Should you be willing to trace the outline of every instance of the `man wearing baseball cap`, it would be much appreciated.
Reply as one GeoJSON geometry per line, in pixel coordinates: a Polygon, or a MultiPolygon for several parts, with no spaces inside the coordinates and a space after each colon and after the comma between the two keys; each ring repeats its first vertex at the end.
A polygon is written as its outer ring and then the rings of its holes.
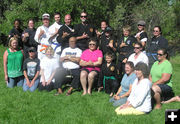
{"type": "Polygon", "coordinates": [[[36,42],[40,43],[39,44],[38,47],[38,57],[40,60],[45,56],[44,54],[45,50],[49,45],[50,47],[50,44],[48,40],[49,40],[50,36],[49,27],[49,23],[50,15],[48,13],[44,13],[42,16],[42,19],[43,25],[38,27],[34,38],[36,42]]]}

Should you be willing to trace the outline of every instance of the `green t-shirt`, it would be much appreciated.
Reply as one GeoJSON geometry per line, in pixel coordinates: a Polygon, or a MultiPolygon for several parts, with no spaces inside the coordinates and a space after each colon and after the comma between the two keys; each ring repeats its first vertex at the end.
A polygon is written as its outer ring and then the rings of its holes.
{"type": "Polygon", "coordinates": [[[14,52],[10,52],[9,48],[7,51],[8,51],[7,63],[7,67],[8,77],[9,77],[13,78],[18,77],[23,75],[22,64],[23,66],[23,55],[21,51],[21,50],[14,52]]]}
{"type": "MultiPolygon", "coordinates": [[[[152,81],[153,83],[159,80],[160,79],[161,79],[163,73],[173,74],[172,73],[172,67],[171,63],[167,60],[166,60],[160,64],[159,63],[158,65],[159,61],[156,61],[153,65],[151,69],[150,75],[151,73],[152,81]]],[[[172,87],[172,76],[171,74],[170,80],[166,82],[167,85],[171,87],[172,87]]]]}

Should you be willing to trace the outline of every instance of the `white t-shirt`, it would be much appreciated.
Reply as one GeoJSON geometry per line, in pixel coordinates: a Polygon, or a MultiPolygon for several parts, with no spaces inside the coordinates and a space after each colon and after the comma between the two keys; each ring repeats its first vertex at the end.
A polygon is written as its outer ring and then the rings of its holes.
{"type": "MultiPolygon", "coordinates": [[[[69,48],[65,48],[62,52],[61,57],[66,57],[64,56],[73,57],[80,57],[82,53],[82,50],[78,49],[80,48],[75,48],[67,47],[69,48]]],[[[79,64],[69,61],[70,62],[63,62],[63,67],[69,69],[76,69],[80,67],[79,64]]]]}
{"type": "MultiPolygon", "coordinates": [[[[45,70],[44,71],[45,81],[49,81],[48,80],[53,72],[59,67],[59,63],[58,63],[57,59],[53,58],[49,58],[45,56],[46,57],[42,57],[44,58],[40,61],[40,65],[41,69],[45,70]]],[[[41,78],[40,82],[42,82],[42,75],[41,78]]],[[[51,81],[54,82],[54,79],[51,81]]]]}
{"type": "Polygon", "coordinates": [[[148,65],[149,63],[149,61],[147,55],[142,52],[141,52],[137,58],[135,60],[135,53],[134,53],[129,56],[128,61],[129,61],[133,62],[134,66],[139,62],[142,62],[148,65]]]}
{"type": "Polygon", "coordinates": [[[132,90],[129,97],[128,96],[128,100],[133,107],[138,110],[144,112],[150,112],[152,108],[151,105],[151,90],[152,84],[149,79],[146,78],[142,80],[138,83],[138,78],[136,78],[132,86],[132,90]]]}
{"type": "MultiPolygon", "coordinates": [[[[49,31],[51,36],[55,33],[56,29],[59,30],[60,29],[62,25],[59,24],[55,22],[49,27],[49,31]]],[[[53,38],[52,41],[53,42],[57,42],[56,37],[57,39],[57,36],[53,38]]]]}

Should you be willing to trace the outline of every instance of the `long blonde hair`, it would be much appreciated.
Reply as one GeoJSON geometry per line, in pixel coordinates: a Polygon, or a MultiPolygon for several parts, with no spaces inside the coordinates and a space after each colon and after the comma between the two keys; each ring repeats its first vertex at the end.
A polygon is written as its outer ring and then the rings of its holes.
{"type": "Polygon", "coordinates": [[[54,49],[50,46],[48,46],[45,51],[45,54],[49,49],[53,57],[54,53],[54,49]]]}

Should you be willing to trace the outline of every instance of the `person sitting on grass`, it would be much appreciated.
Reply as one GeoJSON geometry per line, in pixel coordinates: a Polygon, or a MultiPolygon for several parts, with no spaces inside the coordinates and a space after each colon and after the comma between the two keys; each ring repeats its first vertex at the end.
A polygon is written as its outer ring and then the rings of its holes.
{"type": "Polygon", "coordinates": [[[32,92],[35,90],[36,90],[37,87],[39,83],[40,79],[39,80],[40,65],[40,61],[36,56],[36,49],[35,47],[31,47],[28,49],[29,57],[30,58],[25,59],[24,64],[23,62],[24,77],[25,77],[23,86],[23,90],[26,91],[28,90],[32,92]]]}
{"type": "Polygon", "coordinates": [[[118,87],[117,74],[117,69],[116,64],[112,62],[114,57],[113,54],[114,53],[108,52],[105,55],[105,60],[106,62],[102,65],[99,77],[98,84],[99,89],[98,91],[100,91],[100,89],[104,87],[106,93],[110,94],[110,97],[112,97],[115,92],[116,92],[118,87]]]}
{"type": "Polygon", "coordinates": [[[40,69],[41,77],[39,87],[39,89],[40,91],[45,90],[50,91],[54,89],[54,85],[55,79],[54,81],[54,76],[56,72],[56,70],[59,66],[59,64],[56,58],[52,57],[54,56],[54,51],[52,47],[50,46],[46,48],[45,53],[45,58],[44,56],[40,63],[40,65],[41,71],[40,69]]]}
{"type": "Polygon", "coordinates": [[[133,62],[128,61],[125,65],[125,73],[120,84],[122,85],[119,87],[118,91],[109,101],[113,103],[113,106],[119,106],[126,103],[127,99],[131,92],[132,86],[133,83],[136,78],[136,74],[134,72],[134,66],[133,62]]]}
{"type": "Polygon", "coordinates": [[[161,107],[161,101],[165,101],[171,99],[173,96],[174,98],[174,93],[172,89],[172,71],[173,71],[171,63],[167,60],[169,59],[168,54],[166,49],[162,48],[160,48],[157,52],[158,61],[156,61],[153,65],[151,69],[150,75],[149,77],[150,79],[153,83],[152,89],[154,93],[154,98],[156,102],[155,110],[156,109],[160,109],[161,107]]]}
{"type": "Polygon", "coordinates": [[[151,90],[152,84],[150,80],[148,79],[149,73],[149,69],[147,65],[145,63],[139,62],[135,67],[135,72],[137,77],[134,82],[132,86],[132,90],[128,98],[126,103],[117,108],[116,108],[115,112],[119,115],[141,115],[147,113],[148,113],[152,110],[151,103],[151,90]]]}
{"type": "Polygon", "coordinates": [[[21,51],[18,44],[18,39],[16,37],[12,37],[9,41],[9,47],[4,53],[3,59],[4,69],[4,73],[5,79],[7,86],[7,87],[12,88],[16,85],[19,87],[23,86],[23,79],[24,79],[22,66],[23,64],[24,53],[22,49],[21,51]]]}
{"type": "Polygon", "coordinates": [[[70,75],[70,73],[73,77],[70,89],[68,91],[66,94],[66,95],[70,95],[71,94],[73,89],[77,89],[79,88],[80,80],[80,68],[79,64],[81,53],[82,55],[82,50],[76,47],[76,39],[75,37],[71,37],[69,40],[69,47],[68,47],[64,49],[63,50],[61,55],[60,60],[62,63],[62,67],[60,67],[57,71],[55,78],[55,88],[58,89],[57,93],[55,95],[63,94],[62,93],[62,85],[67,82],[65,82],[66,78],[66,75],[70,75]]]}

